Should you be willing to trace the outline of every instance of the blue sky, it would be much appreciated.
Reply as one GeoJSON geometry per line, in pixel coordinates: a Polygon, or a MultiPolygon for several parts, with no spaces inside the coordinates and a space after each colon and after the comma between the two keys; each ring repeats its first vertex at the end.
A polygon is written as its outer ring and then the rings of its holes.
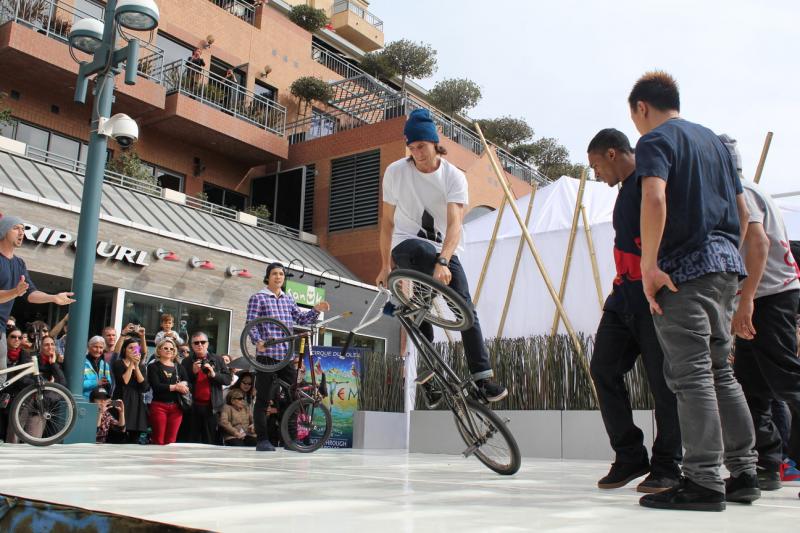
{"type": "Polygon", "coordinates": [[[569,149],[573,161],[584,163],[587,143],[598,130],[609,126],[623,130],[635,144],[638,135],[629,117],[626,99],[633,83],[643,72],[657,68],[670,72],[680,82],[683,118],[707,125],[718,133],[727,132],[740,141],[745,176],[753,177],[767,130],[775,133],[761,182],[770,193],[800,190],[793,154],[800,150],[800,2],[782,0],[758,1],[678,0],[618,1],[563,0],[551,1],[529,0],[371,0],[370,11],[383,20],[386,42],[403,38],[427,42],[438,51],[439,69],[431,79],[416,80],[427,89],[443,78],[466,77],[481,85],[484,99],[469,114],[475,118],[509,115],[526,119],[538,136],[555,137],[569,149]]]}

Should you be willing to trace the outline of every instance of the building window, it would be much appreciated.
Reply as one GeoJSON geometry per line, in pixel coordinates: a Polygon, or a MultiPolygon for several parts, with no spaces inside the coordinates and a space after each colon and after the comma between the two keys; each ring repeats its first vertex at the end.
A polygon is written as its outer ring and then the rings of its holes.
{"type": "MultiPolygon", "coordinates": [[[[365,335],[356,334],[351,343],[350,348],[356,348],[363,349],[370,352],[382,354],[385,353],[386,339],[377,337],[373,337],[365,335]]],[[[346,343],[349,332],[326,329],[322,341],[322,346],[339,347],[344,347],[346,343]]]]}
{"type": "Polygon", "coordinates": [[[380,174],[380,150],[375,150],[337,159],[331,160],[331,177],[329,211],[329,231],[345,230],[376,225],[378,221],[378,213],[380,174]]]}
{"type": "Polygon", "coordinates": [[[88,17],[103,21],[104,7],[100,3],[89,0],[73,0],[73,4],[78,13],[76,14],[75,21],[88,17]]]}
{"type": "Polygon", "coordinates": [[[185,175],[142,161],[142,165],[156,178],[158,186],[181,192],[183,191],[183,186],[185,178],[185,175]]]}
{"type": "Polygon", "coordinates": [[[306,166],[305,175],[304,207],[303,220],[303,231],[309,233],[313,233],[313,221],[314,199],[314,192],[316,172],[316,164],[310,164],[306,166]]]}
{"type": "Polygon", "coordinates": [[[273,102],[277,102],[277,89],[266,84],[260,81],[256,80],[254,87],[254,92],[257,97],[261,99],[273,102]]]}
{"type": "MultiPolygon", "coordinates": [[[[295,229],[305,228],[305,218],[313,213],[313,181],[311,185],[312,189],[312,213],[308,212],[308,180],[305,188],[303,184],[304,166],[284,171],[276,175],[272,175],[256,178],[251,181],[251,196],[250,205],[254,206],[265,205],[269,210],[271,214],[270,220],[278,224],[295,229]]],[[[305,173],[307,181],[309,172],[306,168],[305,173]]]]}
{"type": "Polygon", "coordinates": [[[164,56],[164,66],[179,60],[188,60],[191,56],[193,52],[192,48],[184,43],[177,40],[163,33],[159,32],[157,36],[156,45],[163,50],[164,56]]]}
{"type": "Polygon", "coordinates": [[[312,108],[311,124],[308,135],[305,140],[309,140],[334,134],[336,130],[336,119],[324,112],[315,108],[312,108]]]}
{"type": "Polygon", "coordinates": [[[247,196],[218,186],[211,183],[205,182],[203,186],[203,191],[207,196],[208,201],[212,203],[240,211],[244,211],[247,205],[247,196]]]}
{"type": "Polygon", "coordinates": [[[203,330],[209,337],[209,350],[216,354],[228,354],[229,348],[231,314],[230,310],[211,307],[198,304],[123,290],[120,291],[124,294],[121,314],[121,324],[117,324],[118,331],[128,323],[139,324],[145,327],[148,344],[153,345],[155,336],[160,329],[160,315],[167,313],[173,315],[175,322],[174,329],[186,342],[193,333],[203,330]]]}

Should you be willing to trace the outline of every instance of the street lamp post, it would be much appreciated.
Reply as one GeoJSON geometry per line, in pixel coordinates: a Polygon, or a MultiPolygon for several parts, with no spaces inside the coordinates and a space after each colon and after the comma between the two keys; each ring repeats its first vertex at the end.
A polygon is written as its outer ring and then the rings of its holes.
{"type": "Polygon", "coordinates": [[[80,404],[78,422],[67,442],[80,442],[93,441],[96,429],[96,410],[83,397],[84,358],[89,331],[94,269],[103,179],[107,155],[108,135],[114,136],[123,147],[131,145],[139,135],[135,123],[125,115],[111,116],[116,75],[121,72],[120,65],[125,62],[125,84],[136,84],[139,40],[127,38],[121,28],[137,31],[148,31],[157,28],[159,13],[154,0],[107,0],[103,23],[94,19],[85,19],[75,23],[69,36],[69,47],[94,55],[91,62],[80,62],[74,101],[85,104],[89,77],[96,75],[90,137],[81,205],[76,256],[74,264],[72,289],[76,301],[70,306],[70,320],[65,361],[68,386],[80,404]],[[129,43],[124,47],[115,49],[118,30],[129,43]],[[125,134],[117,134],[115,130],[118,126],[125,134]]]}

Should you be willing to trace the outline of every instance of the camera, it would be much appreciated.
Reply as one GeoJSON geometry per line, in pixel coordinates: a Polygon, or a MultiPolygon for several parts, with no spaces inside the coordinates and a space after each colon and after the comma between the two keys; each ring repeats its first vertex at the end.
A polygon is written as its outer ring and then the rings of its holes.
{"type": "Polygon", "coordinates": [[[110,118],[100,117],[98,124],[98,134],[112,137],[123,149],[129,147],[138,140],[139,132],[138,125],[132,118],[127,115],[119,112],[110,118]]]}

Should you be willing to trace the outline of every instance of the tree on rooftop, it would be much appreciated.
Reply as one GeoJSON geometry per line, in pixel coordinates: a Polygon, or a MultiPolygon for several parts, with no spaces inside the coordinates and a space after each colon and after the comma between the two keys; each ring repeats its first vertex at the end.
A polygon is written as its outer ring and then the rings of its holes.
{"type": "Polygon", "coordinates": [[[398,73],[393,68],[388,59],[382,52],[369,52],[362,57],[361,64],[361,68],[367,73],[380,80],[389,80],[398,73]]]}
{"type": "Polygon", "coordinates": [[[460,114],[467,110],[472,109],[480,100],[482,96],[480,87],[474,82],[468,79],[444,79],[439,82],[428,92],[427,97],[430,103],[446,113],[451,115],[460,114]]]}
{"type": "Polygon", "coordinates": [[[481,119],[477,121],[486,139],[497,144],[506,149],[509,149],[532,138],[534,133],[533,129],[522,119],[507,116],[494,119],[481,119]]]}
{"type": "Polygon", "coordinates": [[[292,83],[290,87],[291,94],[299,99],[300,104],[304,104],[302,113],[298,110],[299,116],[305,116],[307,113],[312,101],[316,100],[323,103],[327,103],[333,96],[334,92],[332,87],[322,79],[312,76],[305,76],[299,78],[292,83]]]}
{"type": "Polygon", "coordinates": [[[525,162],[535,165],[541,173],[553,180],[565,175],[580,179],[581,172],[585,169],[585,165],[575,164],[570,161],[569,151],[554,138],[539,138],[534,143],[520,144],[511,148],[510,152],[515,156],[525,162]]]}
{"type": "Polygon", "coordinates": [[[305,4],[301,4],[293,6],[288,16],[291,21],[306,30],[312,33],[324,27],[329,21],[327,14],[324,10],[315,8],[305,4]]]}
{"type": "Polygon", "coordinates": [[[386,59],[391,68],[401,77],[401,89],[404,93],[407,78],[419,79],[431,76],[437,69],[436,51],[429,45],[424,43],[416,43],[406,39],[402,39],[387,44],[381,53],[386,59]]]}

